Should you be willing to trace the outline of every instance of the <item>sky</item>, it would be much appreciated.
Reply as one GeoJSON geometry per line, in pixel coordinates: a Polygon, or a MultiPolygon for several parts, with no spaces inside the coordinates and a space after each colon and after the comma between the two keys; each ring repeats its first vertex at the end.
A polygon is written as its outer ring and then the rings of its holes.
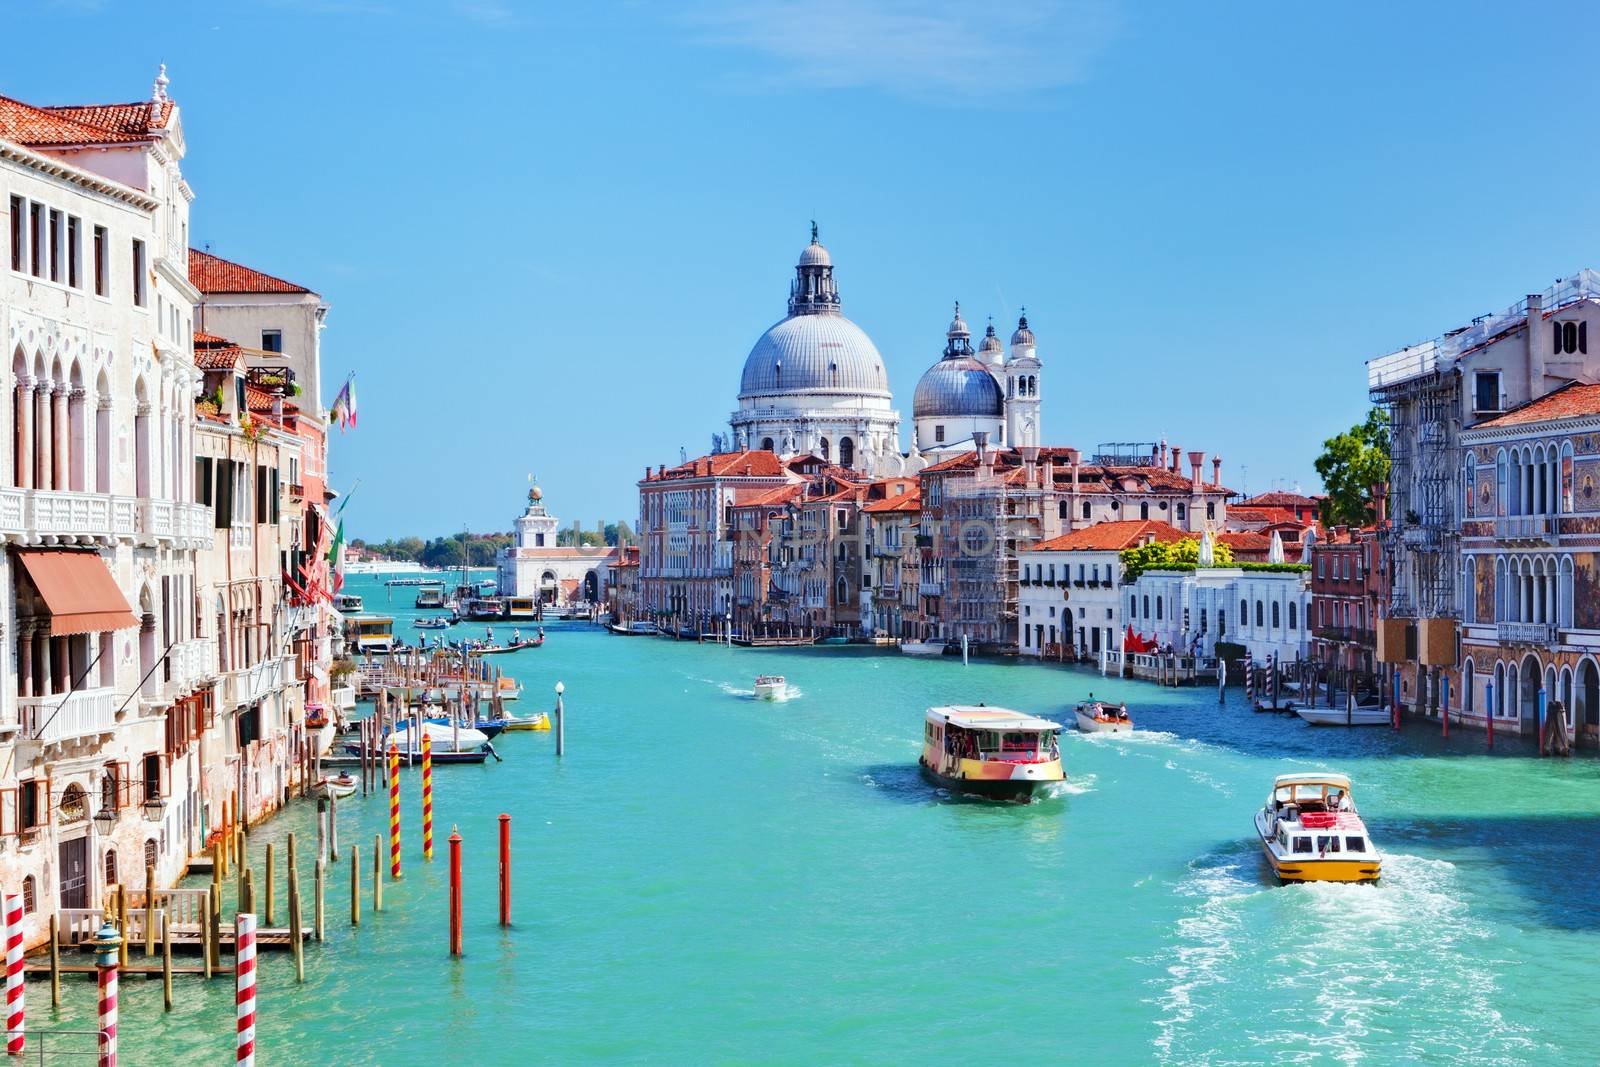
{"type": "Polygon", "coordinates": [[[1128,3],[1115,0],[779,0],[517,4],[492,0],[282,0],[161,6],[81,1],[19,5],[8,12],[8,37],[63,46],[7,48],[0,93],[38,105],[146,99],[161,61],[183,115],[196,244],[319,291],[331,305],[322,351],[325,395],[354,373],[360,424],[331,442],[331,483],[348,494],[348,533],[370,539],[509,529],[533,473],[562,521],[633,520],[644,467],[705,453],[735,406],[742,361],[761,332],[783,316],[788,283],[814,217],[833,257],[844,309],[882,351],[908,440],[914,383],[939,356],[954,299],[977,330],[990,315],[1005,336],[1024,305],[1039,342],[1044,443],[1092,450],[1098,442],[1162,440],[1223,457],[1223,483],[1248,492],[1319,485],[1312,465],[1322,441],[1365,415],[1365,360],[1467,323],[1600,260],[1600,216],[1589,204],[1598,156],[1591,120],[1598,23],[1485,3],[1350,5],[1128,3]]]}

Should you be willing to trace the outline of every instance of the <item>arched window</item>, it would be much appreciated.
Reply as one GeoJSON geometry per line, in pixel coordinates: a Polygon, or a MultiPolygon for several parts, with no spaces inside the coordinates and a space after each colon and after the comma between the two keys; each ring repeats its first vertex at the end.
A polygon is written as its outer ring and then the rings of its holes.
{"type": "Polygon", "coordinates": [[[763,437],[760,448],[765,451],[774,451],[774,440],[770,437],[763,437]]]}
{"type": "Polygon", "coordinates": [[[1245,622],[1242,624],[1248,624],[1249,616],[1248,602],[1241,598],[1240,617],[1245,622]]]}
{"type": "Polygon", "coordinates": [[[1469,450],[1466,455],[1465,462],[1464,485],[1463,499],[1467,516],[1475,516],[1476,468],[1476,458],[1473,452],[1469,450]]]}
{"type": "Polygon", "coordinates": [[[1065,500],[1058,501],[1058,519],[1064,521],[1069,518],[1069,503],[1065,500]]]}
{"type": "Polygon", "coordinates": [[[117,884],[117,854],[115,848],[107,848],[104,859],[104,885],[108,887],[117,884]]]}
{"type": "Polygon", "coordinates": [[[847,436],[840,439],[839,446],[839,461],[842,466],[848,467],[852,467],[854,462],[854,444],[852,438],[847,436]]]}
{"type": "Polygon", "coordinates": [[[1278,602],[1274,601],[1271,606],[1271,624],[1273,629],[1279,628],[1281,624],[1280,619],[1280,606],[1278,602]]]}
{"type": "Polygon", "coordinates": [[[1579,341],[1578,324],[1572,320],[1560,325],[1562,349],[1564,353],[1571,354],[1578,351],[1579,341]]]}
{"type": "Polygon", "coordinates": [[[1563,556],[1559,565],[1557,600],[1557,625],[1569,628],[1574,626],[1574,564],[1571,556],[1563,556]]]}
{"type": "Polygon", "coordinates": [[[1134,596],[1130,596],[1129,611],[1129,620],[1138,618],[1138,598],[1134,596]]]}
{"type": "Polygon", "coordinates": [[[1463,567],[1463,581],[1461,601],[1462,609],[1462,621],[1469,624],[1476,621],[1476,557],[1468,556],[1465,561],[1463,567]]]}
{"type": "Polygon", "coordinates": [[[1506,677],[1503,663],[1496,663],[1494,670],[1492,686],[1493,690],[1489,712],[1491,716],[1500,717],[1503,709],[1507,703],[1507,696],[1505,691],[1506,677]]]}
{"type": "Polygon", "coordinates": [[[22,886],[23,908],[25,914],[31,914],[37,909],[37,894],[36,881],[34,875],[28,875],[23,880],[22,886]]]}
{"type": "Polygon", "coordinates": [[[1143,599],[1143,618],[1147,619],[1151,618],[1150,600],[1148,595],[1145,595],[1143,599]]]}
{"type": "Polygon", "coordinates": [[[1157,596],[1155,603],[1155,618],[1160,621],[1163,617],[1163,599],[1161,596],[1157,596]]]}
{"type": "Polygon", "coordinates": [[[1574,510],[1573,457],[1573,446],[1570,440],[1563,442],[1560,452],[1558,475],[1559,479],[1558,508],[1561,513],[1570,515],[1574,510]]]}
{"type": "Polygon", "coordinates": [[[1298,618],[1297,603],[1291,601],[1288,606],[1288,629],[1293,630],[1298,629],[1298,618]]]}
{"type": "Polygon", "coordinates": [[[1255,605],[1255,625],[1258,627],[1264,627],[1264,606],[1262,601],[1258,600],[1255,605]]]}
{"type": "Polygon", "coordinates": [[[1475,711],[1475,666],[1470,656],[1464,664],[1463,673],[1463,679],[1462,708],[1464,712],[1470,713],[1475,711]]]}
{"type": "Polygon", "coordinates": [[[827,437],[823,437],[820,441],[819,449],[821,458],[827,461],[830,457],[830,443],[827,437]]]}
{"type": "Polygon", "coordinates": [[[158,857],[158,847],[155,838],[147,838],[143,848],[145,864],[147,870],[156,864],[158,857]]]}

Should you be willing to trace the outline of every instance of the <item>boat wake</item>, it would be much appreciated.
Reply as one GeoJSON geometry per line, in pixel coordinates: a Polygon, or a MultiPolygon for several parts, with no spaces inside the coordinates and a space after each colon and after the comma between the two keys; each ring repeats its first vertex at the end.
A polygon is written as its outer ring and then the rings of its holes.
{"type": "Polygon", "coordinates": [[[1061,782],[1053,783],[1042,794],[1042,798],[1053,798],[1084,795],[1093,791],[1097,781],[1097,775],[1090,773],[1074,776],[1070,776],[1061,782]]]}
{"type": "Polygon", "coordinates": [[[1536,1048],[1526,1029],[1503,1016],[1496,1007],[1496,973],[1502,963],[1481,956],[1488,929],[1471,915],[1452,863],[1413,856],[1385,854],[1383,881],[1376,885],[1320,883],[1277,888],[1253,847],[1197,859],[1175,891],[1193,903],[1177,921],[1158,960],[1155,1002],[1161,1011],[1154,1045],[1162,1063],[1204,1063],[1222,1048],[1232,1049],[1236,1060],[1271,1062],[1328,1061],[1343,1063],[1414,1061],[1523,1063],[1536,1048]],[[1403,1037],[1393,1025],[1396,1018],[1406,1019],[1403,1037]]]}

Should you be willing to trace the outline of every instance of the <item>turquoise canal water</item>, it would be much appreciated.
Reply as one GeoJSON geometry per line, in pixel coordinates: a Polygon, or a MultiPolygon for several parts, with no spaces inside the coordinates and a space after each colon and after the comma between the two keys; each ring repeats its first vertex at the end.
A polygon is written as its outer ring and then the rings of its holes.
{"type": "MultiPolygon", "coordinates": [[[[288,954],[265,955],[259,1004],[261,1062],[366,1064],[1079,1062],[1084,1063],[1593,1063],[1600,1046],[1600,930],[1596,870],[1600,841],[1600,760],[1539,761],[1504,738],[1489,755],[1478,732],[1438,739],[1435,728],[1312,730],[1295,719],[1249,713],[1236,690],[1220,708],[1213,690],[1166,690],[1071,669],[997,663],[926,662],[854,649],[763,652],[611,636],[591,627],[555,624],[544,648],[501,658],[528,687],[519,711],[546,707],[558,678],[568,687],[568,755],[557,763],[549,733],[503,736],[504,763],[436,771],[439,860],[421,863],[415,772],[404,772],[405,878],[385,886],[385,913],[348,926],[348,862],[331,870],[326,944],[308,949],[306,984],[296,988],[288,954]],[[1053,714],[1089,692],[1127,701],[1142,731],[1129,738],[1063,737],[1069,785],[1059,798],[1025,807],[956,802],[937,795],[915,771],[923,709],[933,703],[979,700],[1053,714]],[[1386,863],[1381,885],[1276,887],[1251,837],[1251,817],[1278,771],[1325,767],[1348,771],[1386,863]],[[465,839],[466,958],[447,958],[445,845],[452,823],[465,839]],[[495,925],[495,826],[500,811],[514,816],[515,926],[495,925]],[[782,671],[801,693],[785,706],[749,699],[754,675],[782,671]]],[[[127,1064],[217,1064],[232,1053],[232,990],[225,982],[178,981],[178,1010],[162,1015],[159,982],[123,983],[123,1059],[127,1064]]],[[[341,806],[342,842],[362,844],[364,898],[383,800],[358,798],[341,806]]],[[[29,1027],[82,1027],[93,1012],[90,983],[71,981],[59,1015],[35,1008],[29,1027]]],[[[254,834],[254,847],[297,829],[303,856],[312,847],[312,808],[303,804],[254,834]]],[[[384,609],[383,587],[357,579],[370,609],[384,609]]]]}

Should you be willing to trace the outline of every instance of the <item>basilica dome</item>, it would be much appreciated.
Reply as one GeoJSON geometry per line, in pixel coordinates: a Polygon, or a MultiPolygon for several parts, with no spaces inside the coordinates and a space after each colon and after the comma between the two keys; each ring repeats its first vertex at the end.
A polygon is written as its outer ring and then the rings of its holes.
{"type": "Polygon", "coordinates": [[[740,397],[811,393],[848,393],[889,397],[886,372],[879,352],[863,330],[841,314],[795,314],[770,327],[755,344],[744,363],[740,397]]]}
{"type": "Polygon", "coordinates": [[[801,253],[791,285],[787,317],[768,329],[758,340],[744,362],[739,399],[806,394],[844,394],[878,398],[890,398],[885,368],[879,352],[866,333],[839,312],[839,297],[830,256],[818,240],[814,225],[811,242],[801,253]]]}
{"type": "Polygon", "coordinates": [[[991,371],[974,353],[968,328],[962,317],[957,303],[954,318],[947,331],[947,344],[942,358],[925,372],[916,388],[913,404],[913,418],[936,417],[1004,417],[1004,398],[999,385],[991,371]]]}

